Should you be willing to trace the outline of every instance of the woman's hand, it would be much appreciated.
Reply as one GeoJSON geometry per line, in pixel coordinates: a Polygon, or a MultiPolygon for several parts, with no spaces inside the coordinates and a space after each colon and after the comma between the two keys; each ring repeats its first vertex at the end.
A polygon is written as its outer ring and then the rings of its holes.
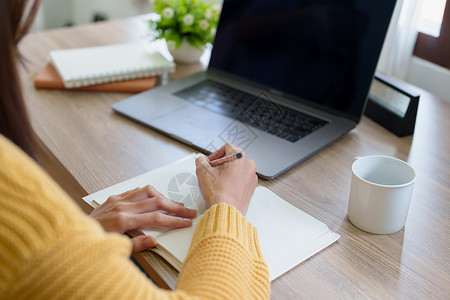
{"type": "MultiPolygon", "coordinates": [[[[185,207],[181,204],[172,201],[166,198],[153,187],[149,185],[142,188],[137,188],[123,193],[119,195],[110,196],[103,204],[94,209],[90,216],[98,221],[103,227],[105,231],[110,232],[124,233],[130,230],[156,226],[179,228],[188,227],[192,225],[192,219],[197,215],[197,211],[185,207]]],[[[133,252],[137,252],[154,247],[157,241],[151,236],[141,235],[131,239],[133,247],[133,252]]]]}
{"type": "Polygon", "coordinates": [[[227,143],[208,157],[199,157],[196,161],[197,169],[196,171],[202,195],[209,206],[220,203],[226,203],[234,206],[245,216],[252,196],[257,183],[256,166],[255,162],[246,158],[245,153],[240,149],[231,143],[227,143]],[[215,167],[211,166],[210,162],[217,159],[233,154],[241,151],[244,157],[223,164],[215,167]]]}

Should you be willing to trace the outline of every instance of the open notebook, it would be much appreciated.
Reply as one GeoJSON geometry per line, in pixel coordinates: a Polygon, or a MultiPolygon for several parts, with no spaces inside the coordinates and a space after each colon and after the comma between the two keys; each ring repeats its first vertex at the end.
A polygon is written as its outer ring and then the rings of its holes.
{"type": "MultiPolygon", "coordinates": [[[[262,253],[268,265],[271,281],[275,279],[308,258],[336,241],[340,236],[332,231],[323,223],[293,206],[266,188],[259,185],[256,189],[249,207],[246,218],[257,228],[262,253]]],[[[199,215],[194,221],[193,226],[189,228],[172,230],[162,230],[142,229],[143,233],[156,237],[158,244],[153,250],[164,258],[179,271],[187,255],[192,237],[199,219],[206,209],[206,206],[200,192],[195,174],[195,160],[198,154],[192,154],[186,157],[166,166],[143,174],[87,196],[83,198],[86,202],[95,207],[104,202],[111,195],[118,194],[136,187],[142,187],[148,184],[152,185],[169,199],[185,203],[185,206],[198,209],[199,215]]]]}

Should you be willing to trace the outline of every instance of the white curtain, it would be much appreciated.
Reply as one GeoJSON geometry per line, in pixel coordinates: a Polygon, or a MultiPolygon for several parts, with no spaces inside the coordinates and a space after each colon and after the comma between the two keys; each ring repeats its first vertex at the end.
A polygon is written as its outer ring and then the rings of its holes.
{"type": "Polygon", "coordinates": [[[405,80],[408,74],[413,51],[417,35],[417,23],[418,23],[422,0],[398,0],[394,12],[382,51],[377,67],[377,71],[405,80]]]}

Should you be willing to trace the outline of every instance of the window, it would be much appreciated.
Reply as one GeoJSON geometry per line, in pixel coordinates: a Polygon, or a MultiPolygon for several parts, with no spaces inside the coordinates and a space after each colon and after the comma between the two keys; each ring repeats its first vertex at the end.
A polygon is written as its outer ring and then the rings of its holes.
{"type": "Polygon", "coordinates": [[[443,0],[429,0],[423,1],[420,13],[419,27],[419,31],[413,53],[416,56],[446,68],[450,70],[450,6],[449,1],[443,0]]]}
{"type": "Polygon", "coordinates": [[[446,0],[426,0],[428,1],[423,1],[421,6],[418,24],[418,31],[435,37],[439,37],[440,33],[443,16],[445,8],[446,0]]]}

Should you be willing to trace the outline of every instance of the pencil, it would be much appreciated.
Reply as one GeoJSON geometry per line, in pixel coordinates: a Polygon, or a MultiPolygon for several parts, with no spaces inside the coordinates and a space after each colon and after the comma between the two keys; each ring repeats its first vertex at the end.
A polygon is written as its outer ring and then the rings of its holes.
{"type": "Polygon", "coordinates": [[[212,161],[210,163],[211,166],[215,167],[234,160],[242,158],[243,156],[241,152],[237,152],[239,153],[236,153],[226,156],[223,157],[212,161]]]}

